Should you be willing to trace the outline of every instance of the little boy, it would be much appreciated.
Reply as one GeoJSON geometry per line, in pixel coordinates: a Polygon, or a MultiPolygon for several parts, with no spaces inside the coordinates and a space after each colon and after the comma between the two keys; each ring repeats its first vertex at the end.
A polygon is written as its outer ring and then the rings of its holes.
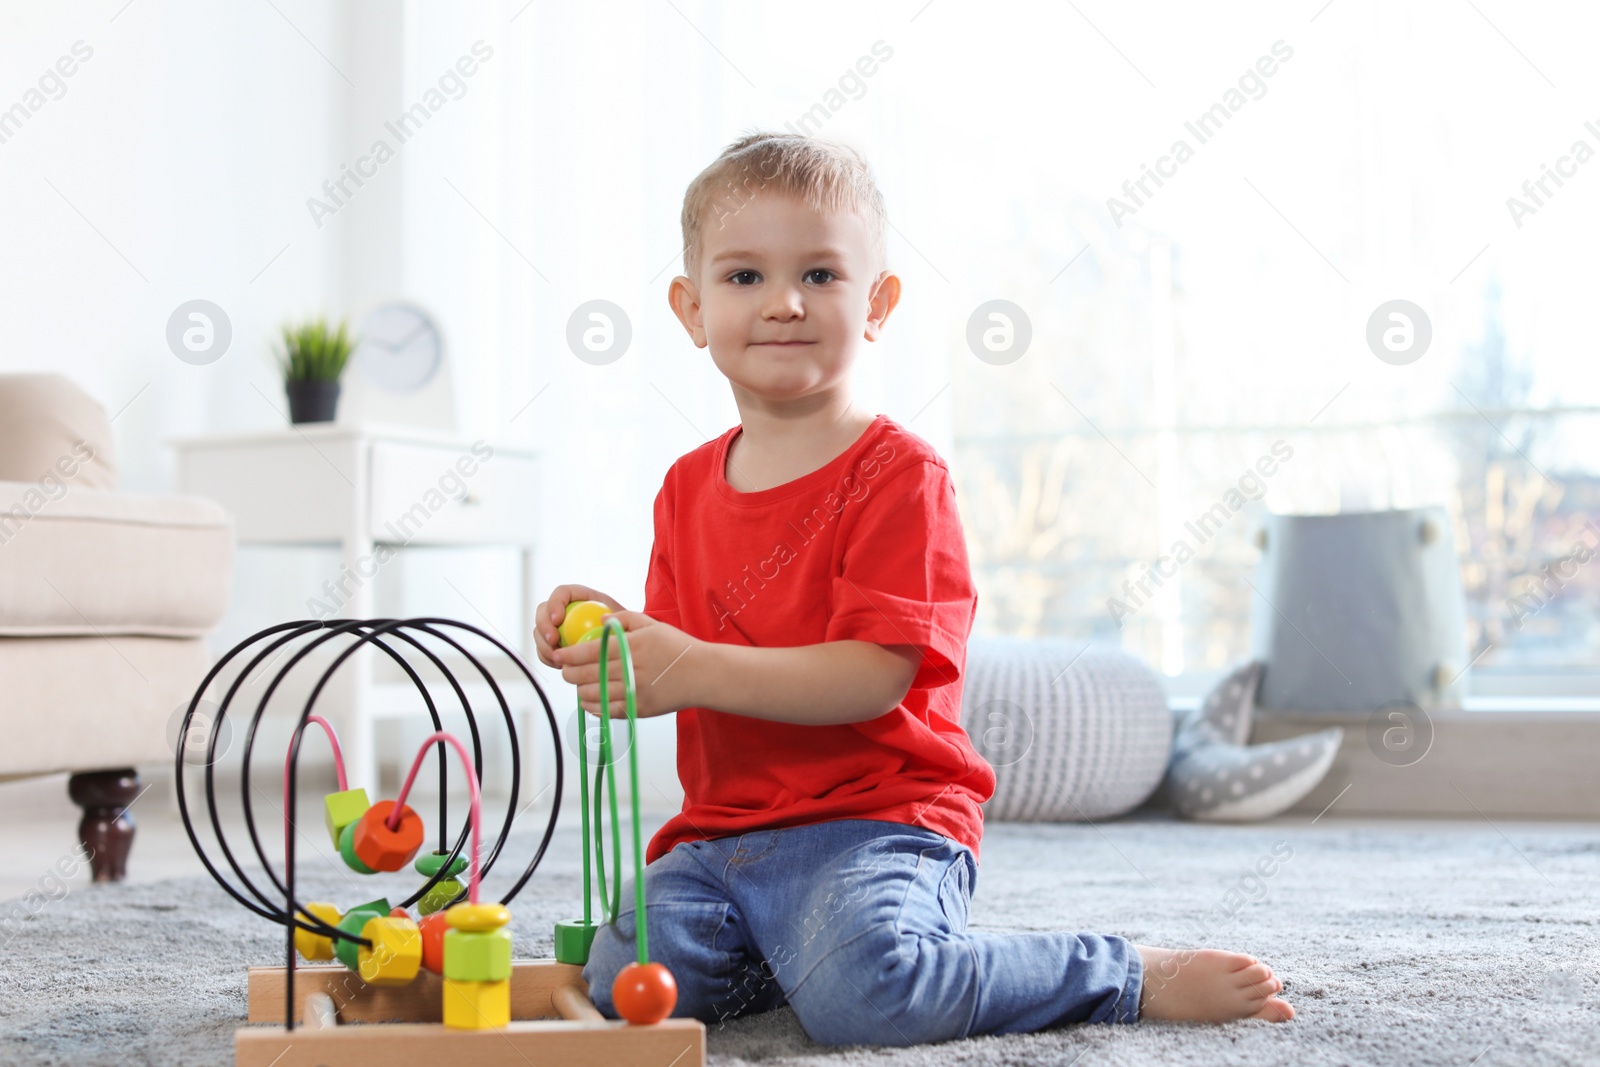
{"type": "MultiPolygon", "coordinates": [[[[976,599],[948,466],[928,444],[885,415],[873,416],[852,404],[848,377],[864,341],[877,341],[900,295],[900,280],[885,268],[884,208],[866,165],[853,151],[802,136],[759,133],[739,139],[689,185],[682,214],[685,274],[671,281],[669,301],[697,347],[705,347],[731,385],[741,423],[675,461],[656,499],[644,611],[632,612],[598,589],[562,584],[538,610],[538,655],[577,688],[581,706],[599,716],[598,642],[554,649],[567,603],[585,598],[605,602],[628,631],[641,717],[675,712],[684,807],[649,841],[646,884],[650,955],[673,973],[679,990],[674,1015],[712,1022],[790,1004],[808,1035],[820,1043],[907,1045],[978,1034],[1024,1032],[1080,1021],[1291,1019],[1272,969],[1243,953],[1140,947],[1115,934],[967,932],[968,907],[977,879],[982,813],[996,780],[959,725],[961,683],[976,599]]],[[[584,972],[594,1003],[610,1018],[613,977],[634,957],[634,887],[624,886],[616,929],[601,928],[584,972]]],[[[612,660],[609,715],[624,717],[620,663],[612,660]]]]}

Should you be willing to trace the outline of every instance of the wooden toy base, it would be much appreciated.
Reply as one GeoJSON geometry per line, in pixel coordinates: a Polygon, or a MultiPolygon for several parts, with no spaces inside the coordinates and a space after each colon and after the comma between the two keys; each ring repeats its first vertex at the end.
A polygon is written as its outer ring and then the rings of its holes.
{"type": "Polygon", "coordinates": [[[403,987],[371,987],[343,966],[302,966],[295,973],[295,1030],[283,1027],[287,979],[282,967],[249,969],[247,1021],[274,1025],[242,1027],[235,1032],[236,1067],[401,1067],[408,1064],[438,1064],[445,1056],[479,1067],[517,1067],[601,1063],[623,1067],[705,1067],[705,1026],[700,1020],[671,1018],[647,1027],[604,1018],[592,1004],[579,966],[548,959],[515,961],[511,978],[511,1022],[507,1028],[478,1031],[446,1029],[442,1024],[442,979],[427,971],[403,987]]]}

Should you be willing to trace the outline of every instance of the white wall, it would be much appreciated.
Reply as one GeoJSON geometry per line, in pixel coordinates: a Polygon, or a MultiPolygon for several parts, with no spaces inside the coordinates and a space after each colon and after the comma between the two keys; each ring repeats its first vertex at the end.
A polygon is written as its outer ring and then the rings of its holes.
{"type": "MultiPolygon", "coordinates": [[[[0,276],[13,322],[3,361],[4,370],[56,370],[70,376],[114,413],[128,405],[115,422],[125,488],[156,491],[172,488],[173,457],[162,438],[232,426],[268,426],[281,420],[249,384],[273,393],[273,375],[261,342],[284,315],[340,302],[337,248],[306,233],[295,191],[318,182],[340,121],[339,79],[269,6],[135,4],[117,14],[118,5],[8,5],[0,46],[0,107],[17,103],[43,72],[81,40],[94,53],[68,81],[65,95],[46,104],[0,147],[0,192],[7,206],[7,236],[0,250],[0,276]],[[165,346],[166,318],[179,303],[200,296],[226,308],[234,328],[233,348],[220,363],[202,368],[181,363],[165,346]],[[286,243],[289,247],[264,274],[256,275],[286,243]]],[[[295,20],[312,39],[336,38],[336,21],[322,5],[307,5],[295,20]]]]}

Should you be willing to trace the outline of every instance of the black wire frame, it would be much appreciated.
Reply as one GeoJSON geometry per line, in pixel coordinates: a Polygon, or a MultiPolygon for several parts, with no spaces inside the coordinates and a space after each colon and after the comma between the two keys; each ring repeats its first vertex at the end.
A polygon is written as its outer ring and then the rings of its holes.
{"type": "MultiPolygon", "coordinates": [[[[308,699],[290,743],[286,825],[293,828],[297,804],[296,787],[300,742],[319,695],[338,668],[362,646],[371,642],[395,660],[419,690],[437,731],[443,727],[429,690],[405,658],[382,639],[387,635],[399,638],[425,655],[447,680],[461,702],[471,736],[475,771],[481,782],[482,748],[471,704],[454,675],[432,651],[405,631],[409,629],[430,635],[460,652],[485,680],[500,707],[512,745],[511,794],[506,818],[488,858],[480,860],[480,874],[487,874],[498,857],[516,816],[520,787],[521,751],[513,714],[492,674],[473,654],[436,627],[448,627],[474,634],[503,652],[526,677],[543,708],[555,751],[555,799],[540,843],[526,869],[501,900],[509,904],[531,878],[545,854],[556,829],[563,790],[564,762],[556,718],[541,685],[518,654],[497,638],[466,622],[434,617],[406,619],[340,620],[303,620],[270,626],[240,642],[213,665],[190,700],[178,737],[187,737],[195,714],[207,689],[224,668],[255,644],[275,635],[283,635],[259,652],[239,674],[220,703],[210,731],[205,768],[205,800],[213,830],[233,872],[260,904],[252,903],[217,869],[200,841],[192,821],[185,786],[185,745],[177,745],[175,778],[181,820],[199,859],[223,890],[248,909],[286,927],[286,1030],[294,1029],[295,929],[371,947],[370,942],[329,924],[307,911],[295,898],[294,832],[286,832],[285,880],[280,881],[265,856],[255,825],[249,787],[249,769],[255,734],[271,694],[297,663],[319,646],[343,634],[357,637],[322,674],[308,699]],[[227,843],[216,804],[215,781],[216,748],[228,710],[242,683],[266,657],[292,640],[320,630],[326,632],[305,646],[276,674],[252,715],[242,758],[241,790],[247,829],[257,857],[286,904],[282,910],[245,875],[227,843]]],[[[443,880],[470,835],[470,819],[466,819],[454,846],[437,873],[401,906],[409,905],[443,880]]],[[[445,810],[447,746],[440,741],[440,852],[448,842],[445,810]]]]}

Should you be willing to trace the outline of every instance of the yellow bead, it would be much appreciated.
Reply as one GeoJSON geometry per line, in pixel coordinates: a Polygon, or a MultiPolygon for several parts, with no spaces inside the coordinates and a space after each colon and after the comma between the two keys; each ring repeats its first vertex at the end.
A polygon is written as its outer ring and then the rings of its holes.
{"type": "Polygon", "coordinates": [[[448,1028],[468,1030],[483,1030],[503,1028],[510,1023],[510,980],[486,982],[447,980],[443,978],[443,1024],[448,1028]]]}
{"type": "Polygon", "coordinates": [[[568,647],[587,640],[598,640],[603,626],[604,616],[612,610],[601,602],[590,600],[569,602],[558,630],[562,647],[568,647]]]}
{"type": "MultiPolygon", "coordinates": [[[[334,948],[332,938],[296,927],[294,937],[296,951],[308,962],[334,959],[334,948]]],[[[321,920],[330,926],[337,926],[342,917],[336,905],[324,902],[310,902],[306,907],[310,914],[301,911],[298,916],[302,920],[311,921],[313,917],[321,920]]]]}
{"type": "Polygon", "coordinates": [[[422,942],[417,923],[410,919],[386,916],[370,919],[362,929],[362,937],[372,942],[372,948],[360,947],[358,955],[358,973],[369,985],[388,986],[406,985],[415,978],[422,962],[422,942]]]}
{"type": "Polygon", "coordinates": [[[453,929],[477,932],[491,931],[507,925],[511,918],[510,911],[501,903],[462,903],[448,909],[446,913],[448,923],[453,929]]]}

